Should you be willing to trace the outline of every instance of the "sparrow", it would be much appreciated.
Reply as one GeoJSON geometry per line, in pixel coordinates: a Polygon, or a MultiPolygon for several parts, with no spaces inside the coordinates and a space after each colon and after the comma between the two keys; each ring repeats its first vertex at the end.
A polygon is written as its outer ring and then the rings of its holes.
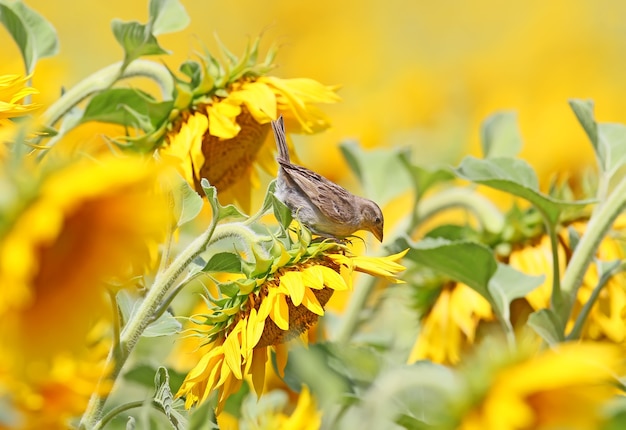
{"type": "Polygon", "coordinates": [[[353,194],[324,177],[306,168],[291,163],[286,140],[286,135],[282,115],[271,123],[278,150],[277,161],[279,165],[275,196],[291,210],[293,216],[309,228],[311,232],[320,236],[343,239],[360,230],[368,230],[382,243],[384,221],[381,209],[375,202],[353,194]]]}

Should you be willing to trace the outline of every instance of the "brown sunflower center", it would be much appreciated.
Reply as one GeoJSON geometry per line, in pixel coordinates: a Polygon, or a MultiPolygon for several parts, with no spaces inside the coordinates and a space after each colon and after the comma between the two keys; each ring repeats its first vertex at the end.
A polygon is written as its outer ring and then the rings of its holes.
{"type": "MultiPolygon", "coordinates": [[[[284,343],[304,332],[318,321],[319,316],[311,311],[304,305],[295,306],[289,296],[286,298],[289,316],[289,330],[283,330],[277,326],[271,318],[266,319],[263,333],[255,348],[260,348],[284,343]]],[[[277,288],[279,284],[280,274],[275,279],[267,281],[258,294],[251,300],[252,307],[258,310],[262,302],[268,294],[269,288],[277,288]]],[[[311,289],[323,309],[334,293],[334,289],[325,286],[323,289],[311,289]]],[[[321,265],[331,268],[339,273],[340,267],[330,259],[323,258],[316,260],[314,264],[321,265]]],[[[311,264],[306,264],[283,271],[300,270],[311,264]]]]}
{"type": "MultiPolygon", "coordinates": [[[[199,170],[199,178],[205,178],[221,192],[231,187],[235,182],[248,174],[249,170],[256,159],[259,150],[263,144],[269,130],[269,124],[259,124],[243,106],[242,111],[235,121],[242,127],[240,131],[234,138],[224,140],[212,135],[208,131],[204,134],[202,142],[202,152],[206,160],[199,170]]],[[[198,191],[202,189],[197,179],[195,186],[198,191]]]]}

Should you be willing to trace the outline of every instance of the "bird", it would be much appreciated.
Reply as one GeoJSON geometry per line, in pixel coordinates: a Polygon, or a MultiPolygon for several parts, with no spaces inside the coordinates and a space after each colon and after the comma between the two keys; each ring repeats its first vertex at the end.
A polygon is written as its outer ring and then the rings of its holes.
{"type": "Polygon", "coordinates": [[[289,208],[293,216],[318,236],[343,240],[360,230],[370,231],[379,242],[383,241],[384,218],[380,207],[373,201],[353,194],[344,188],[322,176],[304,167],[291,163],[287,145],[283,116],[281,114],[278,119],[271,122],[273,132],[278,149],[277,161],[279,166],[274,195],[289,208]]]}

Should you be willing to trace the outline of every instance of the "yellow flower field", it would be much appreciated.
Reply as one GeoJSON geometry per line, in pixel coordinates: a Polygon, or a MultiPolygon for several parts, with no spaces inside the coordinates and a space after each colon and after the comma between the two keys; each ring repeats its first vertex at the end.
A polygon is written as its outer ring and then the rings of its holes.
{"type": "Polygon", "coordinates": [[[0,429],[200,429],[258,430],[371,429],[615,430],[626,427],[626,300],[624,212],[626,208],[626,130],[622,4],[618,1],[433,3],[429,2],[190,2],[167,0],[92,2],[0,0],[0,346],[0,429]],[[375,207],[378,230],[337,237],[337,232],[363,225],[369,207],[375,207]],[[300,169],[299,180],[286,176],[284,168],[300,169]],[[271,134],[284,122],[285,134],[271,134]]]}

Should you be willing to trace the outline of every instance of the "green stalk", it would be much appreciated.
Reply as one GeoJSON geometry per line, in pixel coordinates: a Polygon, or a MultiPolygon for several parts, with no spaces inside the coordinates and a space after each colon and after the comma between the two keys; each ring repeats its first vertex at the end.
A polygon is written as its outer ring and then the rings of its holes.
{"type": "MultiPolygon", "coordinates": [[[[137,310],[132,316],[120,334],[120,348],[111,348],[105,368],[112,369],[110,374],[103,377],[98,385],[102,384],[105,378],[115,381],[120,374],[121,370],[140,337],[152,320],[151,316],[158,308],[163,298],[175,285],[177,279],[197,256],[204,251],[211,239],[216,226],[213,222],[210,227],[177,256],[170,266],[156,279],[137,310]]],[[[94,428],[101,416],[102,408],[108,397],[108,393],[101,396],[97,394],[99,386],[90,399],[86,410],[81,420],[80,427],[86,429],[94,428]]]]}
{"type": "Polygon", "coordinates": [[[623,211],[626,206],[626,176],[619,183],[610,195],[608,200],[594,212],[587,225],[587,229],[578,244],[573,254],[562,281],[562,292],[566,295],[568,299],[565,304],[566,315],[570,314],[579,288],[582,283],[585,274],[601,242],[617,217],[623,211]]]}
{"type": "Polygon", "coordinates": [[[361,319],[361,312],[366,306],[368,300],[375,287],[378,280],[377,278],[369,278],[366,283],[355,288],[348,304],[348,306],[342,319],[342,323],[339,329],[335,340],[339,344],[347,344],[358,327],[361,319]]]}
{"type": "Polygon", "coordinates": [[[501,232],[504,227],[504,217],[499,209],[490,201],[485,197],[468,188],[450,188],[425,199],[421,199],[419,206],[414,213],[409,235],[418,223],[444,210],[457,207],[467,209],[476,217],[482,228],[491,233],[501,232]]]}
{"type": "Polygon", "coordinates": [[[588,300],[587,300],[579,314],[571,331],[566,337],[567,340],[575,340],[579,338],[588,316],[593,306],[596,302],[601,292],[604,287],[612,277],[614,275],[618,272],[624,270],[624,266],[618,265],[612,269],[604,273],[603,273],[592,293],[588,300]]]}
{"type": "Polygon", "coordinates": [[[53,127],[60,119],[64,115],[83,100],[95,93],[106,89],[113,85],[118,80],[132,77],[141,76],[149,78],[155,81],[160,87],[162,94],[163,100],[171,100],[174,86],[173,78],[167,68],[161,64],[151,61],[138,59],[134,61],[121,73],[122,62],[115,63],[100,70],[87,77],[72,87],[66,92],[41,115],[40,120],[44,127],[53,127]]]}
{"type": "MultiPolygon", "coordinates": [[[[500,232],[504,227],[504,218],[501,212],[485,197],[467,188],[451,188],[426,199],[419,200],[419,207],[413,211],[411,223],[408,229],[409,237],[421,221],[447,209],[458,207],[467,209],[473,214],[484,229],[490,232],[500,232]]],[[[373,291],[378,280],[373,278],[364,284],[355,289],[351,297],[336,338],[338,342],[348,342],[357,329],[360,322],[360,315],[373,291]]]]}
{"type": "MultiPolygon", "coordinates": [[[[211,245],[225,238],[234,237],[238,238],[238,242],[253,246],[260,240],[264,241],[265,237],[260,238],[250,229],[239,223],[233,223],[216,226],[213,222],[210,227],[175,258],[171,265],[156,277],[155,281],[136,311],[130,318],[120,334],[119,348],[110,349],[106,367],[113,369],[105,378],[115,381],[119,375],[124,365],[144,331],[154,320],[154,316],[163,309],[163,302],[172,298],[170,294],[177,286],[176,281],[192,262],[211,245]]],[[[108,394],[100,396],[93,394],[81,421],[80,428],[90,429],[98,425],[104,404],[108,398],[108,394]]],[[[96,389],[95,394],[100,390],[96,389]]],[[[105,381],[101,380],[100,384],[105,381]]]]}
{"type": "Polygon", "coordinates": [[[558,250],[559,243],[555,226],[548,221],[546,216],[546,225],[550,239],[552,258],[553,282],[551,294],[551,307],[558,315],[562,315],[561,311],[564,307],[564,303],[560,280],[561,276],[560,269],[559,254],[558,250]]]}

